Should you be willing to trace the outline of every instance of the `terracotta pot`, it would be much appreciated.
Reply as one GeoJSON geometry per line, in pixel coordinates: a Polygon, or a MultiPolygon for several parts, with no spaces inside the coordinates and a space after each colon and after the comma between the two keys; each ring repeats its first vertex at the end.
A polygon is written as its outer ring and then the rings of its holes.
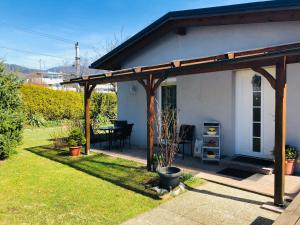
{"type": "Polygon", "coordinates": [[[296,165],[296,160],[285,160],[285,175],[291,175],[294,173],[295,163],[296,165]]]}
{"type": "Polygon", "coordinates": [[[80,156],[81,150],[81,146],[77,146],[75,147],[69,147],[69,152],[70,156],[80,156]]]}

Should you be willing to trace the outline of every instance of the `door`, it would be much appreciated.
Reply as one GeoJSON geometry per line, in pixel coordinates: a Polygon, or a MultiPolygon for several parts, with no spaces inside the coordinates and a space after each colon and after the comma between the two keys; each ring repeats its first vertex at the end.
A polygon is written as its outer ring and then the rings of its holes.
{"type": "MultiPolygon", "coordinates": [[[[251,70],[236,71],[236,117],[236,154],[265,158],[272,158],[272,152],[274,147],[275,127],[275,92],[272,88],[269,83],[264,77],[257,74],[251,70]]],[[[272,74],[274,74],[275,70],[274,68],[269,68],[268,71],[272,74]]]]}

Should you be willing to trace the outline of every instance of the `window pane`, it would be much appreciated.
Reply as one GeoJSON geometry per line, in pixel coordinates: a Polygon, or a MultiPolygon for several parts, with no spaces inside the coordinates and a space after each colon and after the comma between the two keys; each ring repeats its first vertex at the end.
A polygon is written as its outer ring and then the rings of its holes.
{"type": "Polygon", "coordinates": [[[261,120],[261,109],[259,108],[253,108],[253,121],[256,122],[260,122],[261,120]]]}
{"type": "Polygon", "coordinates": [[[261,77],[257,75],[255,75],[254,77],[253,75],[252,81],[253,91],[260,91],[261,89],[261,77]]]}
{"type": "Polygon", "coordinates": [[[253,92],[253,106],[261,106],[261,92],[253,92]]]}
{"type": "Polygon", "coordinates": [[[259,138],[253,138],[253,151],[256,152],[260,152],[261,150],[261,139],[259,138]]]}
{"type": "Polygon", "coordinates": [[[261,137],[261,124],[259,123],[253,123],[253,136],[256,137],[261,137]]]}

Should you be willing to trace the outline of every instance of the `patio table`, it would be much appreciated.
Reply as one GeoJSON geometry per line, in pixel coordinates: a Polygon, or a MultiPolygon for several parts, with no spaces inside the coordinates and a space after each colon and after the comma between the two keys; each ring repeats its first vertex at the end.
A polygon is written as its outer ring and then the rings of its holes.
{"type": "Polygon", "coordinates": [[[119,130],[123,127],[117,126],[105,126],[101,127],[97,130],[103,131],[107,134],[105,135],[108,135],[108,139],[107,137],[108,143],[108,150],[111,150],[112,145],[113,133],[117,130],[119,130]]]}

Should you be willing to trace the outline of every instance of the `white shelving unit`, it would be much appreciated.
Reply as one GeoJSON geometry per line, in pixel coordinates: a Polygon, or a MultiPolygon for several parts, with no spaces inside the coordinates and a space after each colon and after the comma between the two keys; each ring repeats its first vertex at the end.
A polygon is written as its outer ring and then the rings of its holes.
{"type": "Polygon", "coordinates": [[[221,127],[219,122],[217,121],[205,121],[203,125],[203,132],[202,139],[203,137],[202,156],[202,160],[205,161],[219,161],[221,157],[221,127]],[[214,130],[210,133],[209,130],[214,130]]]}

